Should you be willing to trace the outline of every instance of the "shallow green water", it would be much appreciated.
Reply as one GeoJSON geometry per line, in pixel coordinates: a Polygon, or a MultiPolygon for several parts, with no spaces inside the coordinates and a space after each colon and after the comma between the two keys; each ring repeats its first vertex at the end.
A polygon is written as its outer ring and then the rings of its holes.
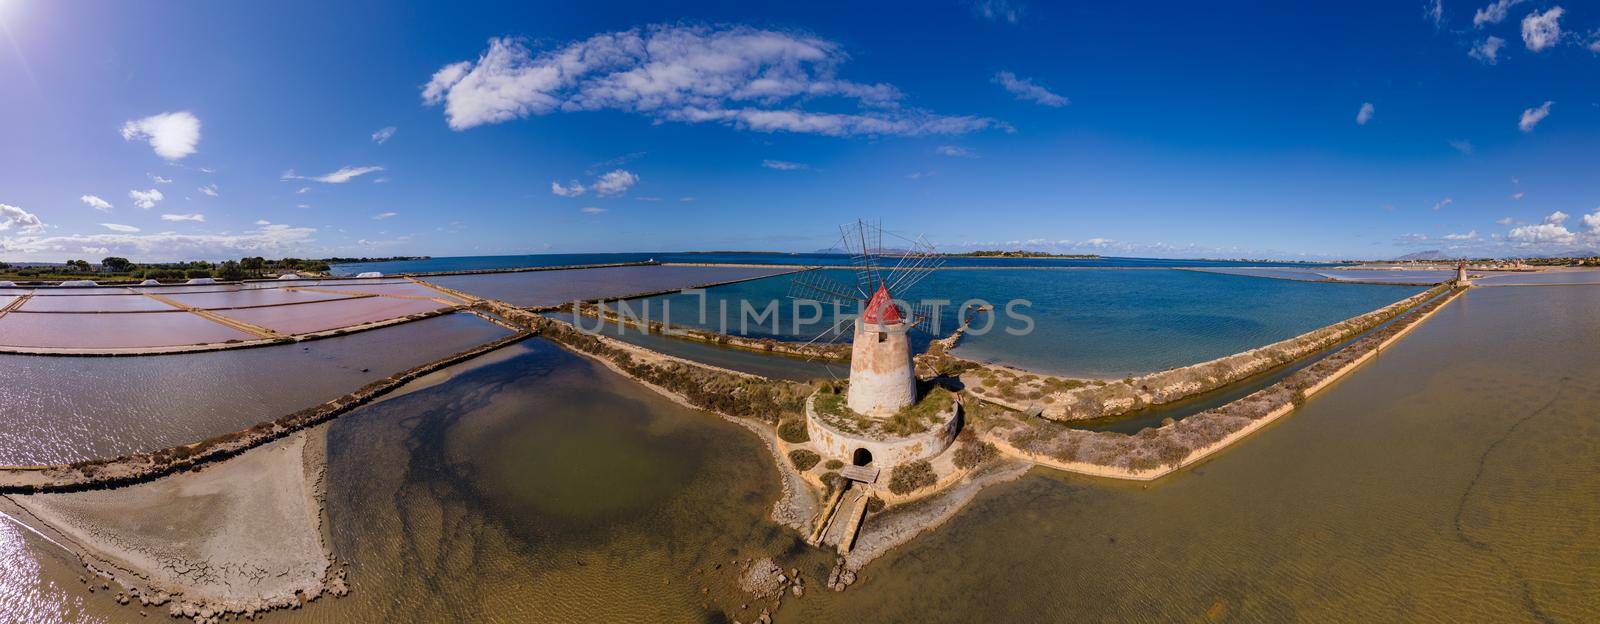
{"type": "Polygon", "coordinates": [[[788,548],[795,539],[763,520],[778,494],[777,475],[759,441],[740,427],[675,404],[592,363],[539,340],[531,340],[521,355],[467,372],[449,382],[366,408],[336,422],[329,432],[329,510],[337,557],[352,564],[353,594],[285,620],[334,621],[697,621],[739,611],[723,579],[692,576],[695,570],[788,548]]]}

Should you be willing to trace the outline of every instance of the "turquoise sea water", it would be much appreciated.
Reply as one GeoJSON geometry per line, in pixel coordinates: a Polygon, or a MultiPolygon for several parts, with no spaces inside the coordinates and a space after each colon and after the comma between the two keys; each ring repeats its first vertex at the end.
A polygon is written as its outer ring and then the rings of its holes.
{"type": "MultiPolygon", "coordinates": [[[[996,307],[993,315],[975,315],[974,328],[956,350],[965,357],[1060,374],[1112,378],[1192,364],[1278,341],[1387,305],[1421,291],[1422,287],[1304,282],[1177,270],[1098,270],[1053,271],[998,269],[936,272],[906,294],[911,301],[945,301],[938,319],[927,328],[944,336],[956,327],[961,304],[977,298],[996,307]],[[993,320],[989,332],[978,333],[988,320],[993,320]]],[[[703,320],[700,294],[675,294],[632,302],[635,309],[647,309],[658,321],[668,311],[672,323],[737,334],[808,340],[825,333],[835,322],[832,308],[824,308],[818,322],[796,323],[818,313],[787,298],[792,278],[781,276],[706,289],[703,320]],[[752,321],[773,301],[778,301],[775,318],[759,323],[752,321]],[[741,314],[747,301],[756,314],[741,314]]],[[[848,283],[850,272],[827,270],[831,278],[848,283]]],[[[914,336],[915,347],[923,349],[932,334],[914,336]]]]}
{"type": "MultiPolygon", "coordinates": [[[[540,254],[529,255],[445,257],[403,261],[342,264],[333,266],[333,274],[343,276],[369,271],[378,271],[386,274],[559,266],[650,261],[689,263],[757,264],[796,264],[810,266],[848,266],[851,260],[845,255],[809,253],[652,252],[632,253],[540,254]]],[[[1124,258],[1073,259],[1059,258],[984,258],[953,257],[945,259],[944,266],[957,267],[1153,268],[1168,267],[1284,266],[1301,267],[1334,266],[1327,264],[1214,260],[1124,258]]]]}

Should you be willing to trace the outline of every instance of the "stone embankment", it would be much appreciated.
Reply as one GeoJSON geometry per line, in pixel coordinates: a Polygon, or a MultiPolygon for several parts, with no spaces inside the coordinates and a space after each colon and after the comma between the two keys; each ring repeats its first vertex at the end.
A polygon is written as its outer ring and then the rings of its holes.
{"type": "Polygon", "coordinates": [[[1401,315],[1451,288],[1447,285],[1441,285],[1382,308],[1272,344],[1205,362],[1116,381],[1075,379],[1032,373],[1002,366],[977,363],[949,356],[944,357],[960,360],[956,368],[966,368],[959,376],[965,387],[981,399],[1028,414],[1036,413],[1051,420],[1070,421],[1113,417],[1177,401],[1220,388],[1290,363],[1348,340],[1401,315]]]}
{"type": "Polygon", "coordinates": [[[1454,287],[1436,295],[1411,313],[1269,387],[1212,410],[1134,434],[1081,430],[1012,412],[999,417],[981,436],[1007,454],[1064,471],[1124,479],[1153,480],[1203,459],[1289,413],[1309,398],[1378,354],[1465,291],[1454,287]]]}

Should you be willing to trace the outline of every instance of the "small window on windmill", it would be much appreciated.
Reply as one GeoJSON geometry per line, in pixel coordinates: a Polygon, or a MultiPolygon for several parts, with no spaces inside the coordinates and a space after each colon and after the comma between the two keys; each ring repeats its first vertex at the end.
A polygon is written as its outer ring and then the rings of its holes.
{"type": "Polygon", "coordinates": [[[887,332],[877,332],[877,341],[880,343],[886,342],[887,338],[887,332]]]}

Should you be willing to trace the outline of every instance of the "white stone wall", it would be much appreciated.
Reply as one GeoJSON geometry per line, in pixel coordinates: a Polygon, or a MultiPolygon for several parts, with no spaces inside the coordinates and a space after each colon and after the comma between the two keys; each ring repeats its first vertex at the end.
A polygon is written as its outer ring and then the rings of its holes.
{"type": "Polygon", "coordinates": [[[852,410],[865,415],[887,415],[913,403],[916,398],[916,382],[907,332],[910,326],[905,323],[882,325],[857,322],[852,347],[850,383],[847,401],[852,410]]]}
{"type": "Polygon", "coordinates": [[[888,470],[897,465],[921,459],[931,459],[950,447],[959,432],[961,424],[959,403],[953,401],[951,408],[943,417],[945,421],[943,425],[929,431],[911,436],[881,439],[839,431],[831,427],[817,416],[813,406],[812,399],[808,399],[806,413],[807,430],[812,443],[825,459],[838,459],[849,465],[856,449],[865,449],[872,454],[872,465],[883,470],[888,470]]]}

